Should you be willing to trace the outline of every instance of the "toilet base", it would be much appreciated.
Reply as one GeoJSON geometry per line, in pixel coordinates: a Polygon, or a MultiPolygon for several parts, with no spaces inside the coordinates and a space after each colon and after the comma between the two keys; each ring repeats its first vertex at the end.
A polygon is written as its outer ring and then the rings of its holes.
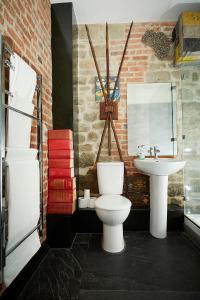
{"type": "Polygon", "coordinates": [[[123,224],[121,224],[114,226],[103,224],[103,236],[102,247],[106,252],[115,253],[123,251],[123,250],[125,246],[123,235],[123,224]]]}

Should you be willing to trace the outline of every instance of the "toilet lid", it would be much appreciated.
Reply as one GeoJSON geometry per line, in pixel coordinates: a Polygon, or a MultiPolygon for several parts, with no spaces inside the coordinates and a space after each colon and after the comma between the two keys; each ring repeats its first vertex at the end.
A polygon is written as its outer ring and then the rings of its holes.
{"type": "Polygon", "coordinates": [[[98,208],[108,210],[119,210],[128,209],[130,208],[132,204],[130,200],[125,197],[124,197],[120,195],[103,195],[96,199],[95,203],[95,207],[98,208]]]}

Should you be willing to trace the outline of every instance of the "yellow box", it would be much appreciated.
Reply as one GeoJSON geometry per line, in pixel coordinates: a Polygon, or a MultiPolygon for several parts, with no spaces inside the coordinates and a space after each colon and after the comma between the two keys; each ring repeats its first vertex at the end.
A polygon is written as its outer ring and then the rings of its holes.
{"type": "Polygon", "coordinates": [[[200,12],[185,12],[181,13],[179,21],[181,21],[183,26],[187,26],[200,25],[200,12]]]}
{"type": "Polygon", "coordinates": [[[179,64],[184,62],[187,63],[191,62],[196,63],[194,62],[199,62],[200,59],[199,54],[200,49],[198,48],[200,36],[200,11],[196,12],[193,12],[187,11],[180,14],[178,22],[176,26],[176,33],[177,37],[176,41],[175,58],[174,56],[175,64],[179,64]],[[190,44],[191,42],[191,46],[189,46],[190,44]]]}
{"type": "Polygon", "coordinates": [[[182,63],[192,63],[199,62],[200,64],[200,56],[198,55],[191,55],[181,56],[180,48],[179,45],[178,45],[175,50],[175,65],[178,65],[182,63]]]}

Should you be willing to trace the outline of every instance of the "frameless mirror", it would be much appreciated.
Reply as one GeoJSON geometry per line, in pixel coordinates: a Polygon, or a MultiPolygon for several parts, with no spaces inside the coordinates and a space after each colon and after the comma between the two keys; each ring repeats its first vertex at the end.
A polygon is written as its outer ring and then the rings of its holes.
{"type": "Polygon", "coordinates": [[[157,145],[160,151],[159,156],[172,156],[177,154],[176,131],[176,95],[175,91],[176,87],[173,83],[144,83],[139,84],[127,84],[127,104],[128,126],[128,155],[133,156],[138,155],[138,145],[145,145],[145,155],[149,156],[148,149],[157,145]]]}

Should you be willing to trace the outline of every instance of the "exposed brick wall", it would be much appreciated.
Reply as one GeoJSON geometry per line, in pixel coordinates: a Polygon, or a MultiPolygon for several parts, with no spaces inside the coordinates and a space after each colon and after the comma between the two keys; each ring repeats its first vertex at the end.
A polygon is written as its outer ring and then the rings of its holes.
{"type": "MultiPolygon", "coordinates": [[[[128,155],[127,116],[127,83],[157,82],[175,82],[178,86],[180,82],[180,72],[173,68],[172,58],[161,61],[156,58],[152,49],[146,46],[142,43],[141,39],[146,30],[150,29],[164,32],[170,37],[175,24],[163,22],[161,23],[138,23],[134,24],[130,38],[122,70],[120,76],[120,91],[121,95],[119,105],[119,120],[115,121],[115,125],[129,177],[129,196],[133,202],[134,206],[142,206],[146,205],[149,192],[148,180],[137,171],[133,165],[133,157],[128,155]]],[[[95,101],[95,81],[96,71],[91,53],[84,25],[79,25],[79,65],[78,98],[79,120],[79,127],[78,132],[79,136],[80,162],[79,160],[80,182],[80,195],[84,188],[90,188],[94,194],[98,192],[95,175],[91,175],[95,172],[91,168],[94,162],[98,149],[101,135],[103,130],[104,122],[99,120],[99,106],[95,101]]],[[[130,24],[111,24],[109,28],[110,62],[110,74],[116,76],[124,47],[130,24]]],[[[105,45],[105,25],[89,25],[90,33],[102,75],[106,76],[105,45]]],[[[182,176],[179,174],[171,178],[174,194],[172,191],[168,202],[172,202],[182,204],[182,176]]],[[[180,137],[181,118],[180,114],[181,110],[180,100],[177,98],[177,124],[178,136],[180,137]]],[[[101,160],[110,160],[107,153],[107,138],[106,136],[101,153],[101,160]]],[[[112,160],[119,160],[118,151],[113,137],[112,144],[112,160]]],[[[179,147],[178,153],[181,154],[181,148],[179,147]]]]}
{"type": "MultiPolygon", "coordinates": [[[[42,75],[43,81],[42,99],[43,107],[43,129],[44,127],[43,149],[44,175],[43,173],[44,183],[44,210],[46,215],[47,191],[47,168],[48,164],[47,155],[47,129],[52,129],[52,114],[51,110],[52,102],[51,96],[52,84],[51,46],[51,9],[49,0],[0,0],[0,33],[5,37],[9,44],[13,44],[13,49],[37,71],[37,73],[42,75]]],[[[35,123],[33,123],[31,142],[31,147],[36,147],[37,136],[36,133],[35,123]]],[[[46,227],[45,225],[44,234],[44,239],[46,234],[46,227]]]]}

